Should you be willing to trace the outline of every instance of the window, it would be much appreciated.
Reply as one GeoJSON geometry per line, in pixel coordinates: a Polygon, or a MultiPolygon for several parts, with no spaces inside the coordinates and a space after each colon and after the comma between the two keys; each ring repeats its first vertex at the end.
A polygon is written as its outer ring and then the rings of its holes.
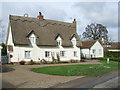
{"type": "Polygon", "coordinates": [[[91,51],[94,53],[97,51],[94,49],[91,51]]]}
{"type": "Polygon", "coordinates": [[[57,45],[61,45],[61,40],[57,40],[57,45]]]}
{"type": "Polygon", "coordinates": [[[45,57],[50,57],[50,51],[45,51],[45,57]]]}
{"type": "Polygon", "coordinates": [[[77,57],[77,51],[74,51],[74,57],[77,57]]]}
{"type": "Polygon", "coordinates": [[[72,40],[73,45],[76,45],[76,40],[72,40]]]}
{"type": "Polygon", "coordinates": [[[65,56],[65,51],[60,51],[60,56],[63,57],[65,56]]]}
{"type": "Polygon", "coordinates": [[[36,43],[36,38],[34,37],[30,37],[30,42],[32,43],[36,43]]]}
{"type": "Polygon", "coordinates": [[[25,58],[28,59],[30,58],[30,51],[25,51],[25,58]]]}

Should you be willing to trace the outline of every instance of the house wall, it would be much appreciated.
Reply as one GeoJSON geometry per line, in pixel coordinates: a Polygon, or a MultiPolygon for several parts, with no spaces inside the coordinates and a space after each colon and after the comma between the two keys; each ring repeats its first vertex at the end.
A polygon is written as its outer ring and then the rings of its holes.
{"type": "Polygon", "coordinates": [[[65,57],[60,57],[61,62],[62,61],[65,61],[73,59],[76,60],[80,60],[81,59],[80,56],[80,48],[76,47],[55,47],[45,46],[47,47],[43,46],[45,47],[41,46],[39,47],[34,44],[35,45],[27,46],[14,46],[13,58],[10,60],[13,62],[18,62],[22,60],[28,61],[32,60],[31,59],[35,61],[39,61],[39,59],[40,57],[40,61],[42,59],[44,59],[48,61],[52,61],[52,56],[48,57],[45,57],[45,51],[48,51],[56,53],[55,54],[54,58],[55,57],[57,60],[56,54],[60,52],[61,51],[65,51],[65,57]],[[25,59],[25,51],[31,51],[31,57],[29,59],[25,59]],[[78,56],[76,57],[74,57],[74,53],[72,52],[77,51],[78,56]]]}
{"type": "Polygon", "coordinates": [[[95,57],[95,58],[100,57],[104,57],[104,51],[102,46],[97,40],[96,43],[89,49],[90,48],[85,48],[81,49],[81,53],[82,57],[88,58],[95,57]],[[96,52],[94,53],[93,54],[93,50],[94,48],[96,52]]]}
{"type": "Polygon", "coordinates": [[[11,61],[10,55],[13,55],[14,48],[13,37],[12,38],[11,26],[9,24],[8,29],[8,39],[6,43],[7,45],[7,51],[8,59],[8,63],[12,62],[11,61]],[[9,51],[8,49],[8,45],[9,45],[13,46],[13,51],[9,51]]]}
{"type": "Polygon", "coordinates": [[[120,50],[114,49],[108,49],[108,51],[117,52],[119,52],[120,50]]]}
{"type": "Polygon", "coordinates": [[[81,49],[81,57],[90,58],[90,50],[87,48],[83,49],[81,49]]]}
{"type": "Polygon", "coordinates": [[[104,51],[102,45],[97,41],[90,49],[90,55],[91,53],[92,57],[97,57],[95,58],[100,57],[104,57],[104,51]],[[93,49],[95,49],[95,53],[93,53],[93,49]]]}

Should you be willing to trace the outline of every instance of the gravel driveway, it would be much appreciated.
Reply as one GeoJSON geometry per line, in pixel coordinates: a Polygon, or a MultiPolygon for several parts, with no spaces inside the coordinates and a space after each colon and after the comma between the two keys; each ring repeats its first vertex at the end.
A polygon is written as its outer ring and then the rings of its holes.
{"type": "MultiPolygon", "coordinates": [[[[14,70],[9,72],[3,73],[2,72],[3,88],[13,88],[12,86],[16,87],[17,88],[46,88],[51,87],[58,84],[67,82],[75,79],[85,77],[83,76],[61,76],[49,75],[37,73],[31,71],[32,68],[35,68],[47,66],[55,66],[59,64],[52,64],[53,65],[8,65],[6,66],[16,69],[14,70]],[[8,85],[6,84],[7,82],[8,84],[8,85]]],[[[89,62],[89,63],[87,62],[86,64],[99,64],[101,63],[94,61],[96,62],[89,62]]],[[[61,65],[67,65],[65,64],[60,64],[61,65]]],[[[82,63],[80,64],[84,64],[86,63],[82,63]]],[[[78,64],[77,62],[76,64],[78,64]]]]}

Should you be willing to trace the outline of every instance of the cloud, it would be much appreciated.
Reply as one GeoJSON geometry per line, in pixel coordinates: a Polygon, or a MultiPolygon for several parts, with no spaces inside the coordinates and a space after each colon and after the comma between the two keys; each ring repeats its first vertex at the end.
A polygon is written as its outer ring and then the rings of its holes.
{"type": "Polygon", "coordinates": [[[81,12],[81,14],[83,14],[86,19],[92,22],[99,23],[100,23],[108,27],[112,27],[112,28],[117,26],[118,20],[117,22],[118,18],[117,3],[113,3],[112,1],[112,3],[98,2],[89,2],[85,3],[87,2],[83,2],[81,3],[77,3],[73,6],[78,9],[79,13],[81,12]]]}
{"type": "MultiPolygon", "coordinates": [[[[118,32],[115,30],[118,30],[117,24],[118,19],[117,4],[118,3],[110,2],[112,3],[98,2],[78,2],[71,2],[67,3],[67,2],[60,3],[48,2],[25,2],[21,3],[15,2],[5,2],[3,3],[2,4],[2,15],[3,23],[5,26],[5,33],[7,32],[9,14],[14,15],[22,16],[26,13],[28,13],[30,17],[37,17],[38,13],[38,12],[42,12],[45,18],[48,19],[62,21],[67,21],[72,22],[75,17],[77,20],[77,28],[78,34],[82,34],[85,30],[85,28],[88,24],[93,23],[100,23],[106,26],[109,31],[110,35],[112,36],[114,40],[117,40],[117,36],[114,35],[118,32]]],[[[5,39],[7,34],[5,34],[4,37],[5,39]]]]}
{"type": "Polygon", "coordinates": [[[8,28],[7,30],[9,19],[9,15],[13,15],[22,16],[26,13],[30,14],[29,15],[29,17],[37,17],[38,13],[38,12],[42,12],[45,18],[46,20],[46,18],[55,20],[64,21],[65,17],[66,16],[67,16],[66,12],[63,10],[65,9],[55,8],[60,6],[58,6],[54,3],[36,3],[38,2],[33,3],[29,2],[30,3],[26,2],[23,3],[15,2],[10,3],[12,2],[4,2],[3,4],[2,11],[3,9],[2,13],[3,25],[5,25],[5,27],[4,31],[6,34],[4,36],[4,40],[2,41],[5,41],[7,33],[8,28]]]}
{"type": "Polygon", "coordinates": [[[79,22],[81,27],[79,27],[80,32],[84,32],[85,30],[85,28],[88,24],[93,23],[99,23],[107,27],[108,31],[109,31],[109,35],[111,36],[113,40],[118,41],[118,35],[114,35],[117,34],[118,34],[118,4],[113,2],[109,3],[111,2],[107,3],[109,2],[104,3],[106,2],[81,2],[79,3],[75,3],[73,6],[74,9],[79,12],[78,15],[79,17],[77,18],[80,18],[81,22],[79,22]]]}

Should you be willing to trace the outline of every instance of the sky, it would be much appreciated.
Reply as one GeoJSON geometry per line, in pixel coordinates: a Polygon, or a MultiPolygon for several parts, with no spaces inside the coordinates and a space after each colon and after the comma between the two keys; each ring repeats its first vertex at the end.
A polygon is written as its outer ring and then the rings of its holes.
{"type": "MultiPolygon", "coordinates": [[[[2,2],[2,11],[0,9],[0,13],[2,12],[2,16],[0,15],[0,22],[2,22],[2,26],[0,23],[0,42],[5,42],[7,34],[9,19],[9,15],[13,15],[22,16],[26,13],[28,13],[29,17],[37,17],[38,13],[38,12],[42,12],[42,15],[43,13],[45,19],[58,20],[58,21],[71,22],[75,19],[77,20],[77,31],[79,35],[83,35],[81,34],[85,31],[85,27],[90,24],[93,23],[97,24],[95,23],[101,24],[107,27],[109,37],[114,41],[118,41],[118,3],[116,2],[76,2],[72,1],[74,2],[2,2]],[[2,32],[4,33],[1,33],[2,32]]],[[[0,4],[1,6],[1,2],[0,4]]]]}

